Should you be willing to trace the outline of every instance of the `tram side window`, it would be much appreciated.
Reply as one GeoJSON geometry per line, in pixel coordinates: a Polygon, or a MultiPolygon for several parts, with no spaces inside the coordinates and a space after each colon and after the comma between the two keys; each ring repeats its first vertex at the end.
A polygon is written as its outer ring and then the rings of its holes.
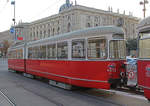
{"type": "Polygon", "coordinates": [[[57,55],[58,59],[61,58],[59,59],[64,58],[68,58],[68,47],[67,42],[62,42],[64,43],[58,43],[57,46],[57,55]]]}
{"type": "Polygon", "coordinates": [[[42,45],[41,47],[40,45],[39,57],[40,58],[46,58],[46,45],[42,45]]]}
{"type": "Polygon", "coordinates": [[[37,46],[35,47],[34,48],[34,55],[33,53],[34,57],[32,58],[38,58],[39,47],[37,46]]]}
{"type": "Polygon", "coordinates": [[[56,58],[56,45],[54,44],[50,44],[52,45],[47,45],[47,57],[48,59],[52,58],[56,58]]]}
{"type": "Polygon", "coordinates": [[[23,57],[23,51],[24,50],[21,49],[17,50],[17,57],[18,59],[22,59],[23,57]]]}
{"type": "Polygon", "coordinates": [[[85,58],[85,40],[75,40],[73,41],[72,42],[72,58],[85,58]]]}
{"type": "Polygon", "coordinates": [[[28,58],[31,59],[32,57],[32,47],[28,48],[28,58]]]}
{"type": "Polygon", "coordinates": [[[142,39],[144,40],[140,40],[139,43],[139,58],[150,58],[150,45],[149,47],[150,43],[150,39],[142,39]]]}
{"type": "Polygon", "coordinates": [[[107,55],[107,54],[106,50],[107,52],[106,44],[106,39],[96,38],[92,38],[88,39],[88,58],[91,59],[106,59],[107,55]]]}

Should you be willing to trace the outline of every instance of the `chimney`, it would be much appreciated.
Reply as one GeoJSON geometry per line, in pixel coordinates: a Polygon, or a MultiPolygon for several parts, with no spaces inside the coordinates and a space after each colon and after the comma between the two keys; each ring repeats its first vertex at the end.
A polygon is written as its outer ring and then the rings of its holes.
{"type": "Polygon", "coordinates": [[[113,8],[111,6],[111,12],[113,12],[113,8]]]}
{"type": "Polygon", "coordinates": [[[109,5],[108,10],[110,13],[110,7],[109,5]]]}
{"type": "Polygon", "coordinates": [[[123,14],[125,15],[125,9],[123,14]]]}
{"type": "Polygon", "coordinates": [[[77,1],[75,0],[75,5],[77,5],[77,1]]]}

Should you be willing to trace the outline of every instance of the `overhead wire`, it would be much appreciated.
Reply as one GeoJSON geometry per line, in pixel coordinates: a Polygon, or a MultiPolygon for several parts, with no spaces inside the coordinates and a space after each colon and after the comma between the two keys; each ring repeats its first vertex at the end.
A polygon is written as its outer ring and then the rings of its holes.
{"type": "Polygon", "coordinates": [[[2,10],[0,10],[0,14],[5,10],[7,5],[9,2],[10,1],[7,1],[2,8],[2,10]]]}
{"type": "MultiPolygon", "coordinates": [[[[34,16],[30,18],[30,21],[31,20],[40,15],[54,6],[60,2],[62,0],[57,0],[57,1],[50,5],[46,8],[41,11],[34,16]]],[[[28,19],[28,20],[29,20],[29,19],[28,19]]]]}

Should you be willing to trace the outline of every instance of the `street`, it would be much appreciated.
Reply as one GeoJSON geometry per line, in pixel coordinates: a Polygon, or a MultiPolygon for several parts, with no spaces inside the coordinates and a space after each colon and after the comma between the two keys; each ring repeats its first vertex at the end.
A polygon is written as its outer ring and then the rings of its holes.
{"type": "Polygon", "coordinates": [[[0,59],[0,106],[149,106],[150,104],[143,95],[129,94],[124,92],[114,91],[106,91],[91,89],[87,89],[68,91],[60,88],[54,87],[50,85],[45,82],[34,79],[27,78],[21,75],[21,74],[9,72],[7,68],[7,59],[0,59]]]}

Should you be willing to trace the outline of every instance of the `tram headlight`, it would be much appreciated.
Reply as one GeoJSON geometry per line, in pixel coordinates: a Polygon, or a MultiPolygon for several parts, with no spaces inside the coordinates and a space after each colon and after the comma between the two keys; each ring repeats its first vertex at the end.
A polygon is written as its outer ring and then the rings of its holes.
{"type": "Polygon", "coordinates": [[[120,75],[123,79],[125,76],[125,72],[120,72],[120,75]]]}

